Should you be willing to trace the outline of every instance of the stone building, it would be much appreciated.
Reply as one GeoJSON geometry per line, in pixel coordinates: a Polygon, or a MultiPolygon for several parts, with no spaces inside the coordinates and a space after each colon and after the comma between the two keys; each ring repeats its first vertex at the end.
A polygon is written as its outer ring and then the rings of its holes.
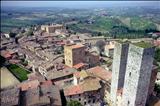
{"type": "Polygon", "coordinates": [[[112,74],[111,89],[111,99],[114,105],[116,103],[117,91],[117,90],[122,88],[124,84],[124,81],[126,70],[127,59],[128,53],[129,44],[128,43],[120,42],[115,42],[114,54],[113,59],[112,74]]]}
{"type": "Polygon", "coordinates": [[[108,43],[110,44],[106,44],[104,48],[104,55],[108,57],[112,57],[111,58],[113,57],[114,49],[114,43],[116,43],[112,41],[110,42],[108,43]]]}
{"type": "Polygon", "coordinates": [[[20,103],[19,99],[20,95],[20,89],[16,87],[12,87],[14,88],[8,88],[4,90],[1,90],[0,95],[0,100],[1,106],[19,106],[19,101],[20,103]]]}
{"type": "Polygon", "coordinates": [[[33,81],[28,81],[24,82],[19,85],[18,84],[18,88],[20,88],[20,94],[21,92],[20,101],[20,106],[62,106],[60,95],[60,93],[58,87],[52,84],[53,83],[49,80],[41,82],[40,82],[37,80],[31,80],[33,81]]]}
{"type": "Polygon", "coordinates": [[[99,56],[96,55],[91,53],[88,51],[87,51],[85,46],[81,44],[72,44],[70,45],[66,45],[64,48],[64,54],[65,60],[65,64],[70,67],[74,67],[76,65],[80,63],[87,63],[89,67],[90,66],[91,67],[96,65],[99,64],[99,56]]]}
{"type": "Polygon", "coordinates": [[[46,31],[48,33],[55,33],[56,30],[60,30],[64,29],[64,26],[62,25],[57,24],[55,25],[43,25],[41,26],[41,30],[46,31]]]}
{"type": "Polygon", "coordinates": [[[71,45],[66,45],[64,48],[65,63],[67,65],[71,67],[79,63],[84,62],[84,60],[85,52],[84,52],[86,48],[85,47],[84,45],[79,45],[81,44],[77,45],[73,45],[75,44],[71,45]]]}
{"type": "Polygon", "coordinates": [[[64,94],[66,98],[67,101],[73,100],[77,100],[78,101],[84,106],[100,106],[101,101],[102,102],[104,95],[104,91],[100,81],[101,80],[95,77],[90,73],[85,72],[87,71],[82,71],[78,74],[75,74],[74,77],[74,85],[69,86],[64,89],[64,94]]]}
{"type": "Polygon", "coordinates": [[[125,81],[123,90],[122,101],[122,106],[145,106],[148,94],[149,86],[151,85],[150,82],[151,74],[153,65],[154,55],[154,47],[151,46],[151,44],[143,42],[138,42],[140,43],[130,44],[128,52],[128,57],[126,71],[125,77],[125,81]]]}

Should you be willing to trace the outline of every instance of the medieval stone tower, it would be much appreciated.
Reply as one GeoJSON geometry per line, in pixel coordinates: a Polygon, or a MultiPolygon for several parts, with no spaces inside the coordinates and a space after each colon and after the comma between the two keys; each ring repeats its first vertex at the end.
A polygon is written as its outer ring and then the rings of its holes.
{"type": "Polygon", "coordinates": [[[148,89],[150,84],[150,79],[152,70],[154,53],[154,47],[152,47],[148,44],[143,42],[135,44],[130,44],[128,52],[128,57],[126,71],[125,77],[125,81],[123,90],[122,101],[122,106],[145,106],[148,93],[148,89]]]}
{"type": "Polygon", "coordinates": [[[127,43],[121,42],[117,42],[115,43],[114,54],[113,59],[112,74],[111,89],[111,100],[114,106],[116,102],[117,92],[118,89],[123,88],[125,75],[126,71],[126,66],[127,62],[128,52],[129,44],[127,43]]]}

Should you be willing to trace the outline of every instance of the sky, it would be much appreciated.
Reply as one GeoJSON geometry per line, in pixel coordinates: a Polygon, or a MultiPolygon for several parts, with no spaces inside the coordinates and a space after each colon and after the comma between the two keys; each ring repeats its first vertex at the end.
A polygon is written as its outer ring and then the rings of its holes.
{"type": "Polygon", "coordinates": [[[130,6],[139,5],[139,6],[143,5],[152,6],[150,5],[156,6],[160,6],[160,1],[1,1],[1,6],[4,7],[60,7],[77,8],[82,8],[93,7],[97,7],[114,6],[124,6],[128,5],[130,6]]]}

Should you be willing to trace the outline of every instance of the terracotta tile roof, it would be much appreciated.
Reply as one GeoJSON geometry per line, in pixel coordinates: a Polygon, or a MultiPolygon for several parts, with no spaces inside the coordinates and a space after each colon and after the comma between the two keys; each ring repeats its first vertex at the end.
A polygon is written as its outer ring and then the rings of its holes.
{"type": "Polygon", "coordinates": [[[1,51],[1,55],[5,58],[9,58],[13,56],[12,55],[9,51],[2,50],[4,51],[1,51]]]}
{"type": "Polygon", "coordinates": [[[83,93],[82,89],[80,85],[75,85],[77,86],[72,86],[64,90],[64,92],[66,96],[79,94],[83,93]]]}
{"type": "Polygon", "coordinates": [[[87,79],[84,81],[85,82],[81,84],[81,85],[83,92],[92,91],[93,91],[97,90],[101,88],[100,81],[99,83],[100,80],[96,78],[93,79],[91,78],[87,79]]]}
{"type": "Polygon", "coordinates": [[[90,72],[96,76],[102,79],[107,81],[111,80],[112,74],[111,72],[106,70],[99,66],[98,66],[88,69],[88,72],[90,72]]]}
{"type": "Polygon", "coordinates": [[[89,79],[85,79],[84,82],[78,85],[71,86],[65,89],[64,88],[64,92],[65,96],[74,95],[81,94],[85,92],[98,90],[99,89],[101,88],[100,81],[99,83],[100,80],[96,78],[92,79],[94,78],[87,78],[89,79]]]}
{"type": "Polygon", "coordinates": [[[74,45],[70,45],[68,46],[72,49],[75,49],[85,47],[84,45],[80,44],[72,44],[74,45]]]}
{"type": "Polygon", "coordinates": [[[78,69],[86,65],[83,63],[79,63],[75,65],[74,64],[73,68],[78,69]]]}
{"type": "Polygon", "coordinates": [[[40,84],[38,80],[32,80],[34,81],[30,81],[19,84],[18,87],[20,87],[22,91],[25,91],[29,89],[37,88],[39,85],[40,84]]]}
{"type": "Polygon", "coordinates": [[[80,76],[80,72],[78,71],[74,73],[74,76],[77,78],[81,77],[80,76]]]}
{"type": "Polygon", "coordinates": [[[79,77],[84,78],[91,76],[93,76],[93,74],[88,72],[84,70],[76,72],[75,71],[74,76],[77,78],[81,78],[79,77]]]}
{"type": "Polygon", "coordinates": [[[42,82],[42,86],[43,85],[49,86],[52,85],[52,81],[50,80],[49,80],[42,82]]]}

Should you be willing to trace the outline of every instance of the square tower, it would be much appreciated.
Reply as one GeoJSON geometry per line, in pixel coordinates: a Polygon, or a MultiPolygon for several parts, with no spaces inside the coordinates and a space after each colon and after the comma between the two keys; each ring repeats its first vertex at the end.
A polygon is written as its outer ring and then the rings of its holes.
{"type": "Polygon", "coordinates": [[[123,87],[124,83],[125,74],[126,70],[126,66],[128,54],[129,43],[125,42],[122,42],[118,41],[120,42],[115,42],[114,54],[113,59],[112,74],[111,89],[111,100],[114,105],[116,103],[117,91],[119,89],[123,87]]]}
{"type": "Polygon", "coordinates": [[[68,66],[72,67],[77,64],[80,63],[84,62],[85,58],[85,49],[86,49],[84,45],[80,44],[71,44],[73,45],[68,45],[64,46],[64,52],[65,64],[68,66]]]}
{"type": "Polygon", "coordinates": [[[123,91],[122,100],[122,106],[145,106],[147,97],[148,95],[148,90],[150,85],[150,81],[152,69],[153,64],[154,54],[155,49],[151,44],[143,42],[141,42],[134,44],[130,44],[129,48],[127,64],[125,79],[124,87],[123,91]]]}

